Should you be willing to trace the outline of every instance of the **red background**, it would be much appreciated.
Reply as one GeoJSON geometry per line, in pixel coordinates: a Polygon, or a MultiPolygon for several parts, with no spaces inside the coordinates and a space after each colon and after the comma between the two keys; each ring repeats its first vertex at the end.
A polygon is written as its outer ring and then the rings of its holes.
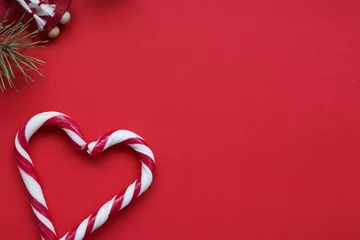
{"type": "MultiPolygon", "coordinates": [[[[41,69],[45,76],[29,86],[21,86],[19,95],[10,90],[0,94],[1,159],[0,164],[1,188],[0,208],[1,216],[0,229],[3,239],[40,239],[35,219],[29,205],[27,195],[16,166],[13,145],[16,130],[29,118],[39,112],[53,110],[68,114],[79,123],[89,141],[112,129],[129,129],[144,137],[153,149],[158,164],[155,179],[148,192],[87,239],[172,239],[177,240],[194,239],[301,240],[306,239],[347,240],[360,238],[360,104],[360,2],[356,0],[288,0],[221,1],[183,0],[179,1],[159,0],[74,0],[71,7],[72,19],[68,26],[62,29],[60,37],[45,49],[33,51],[33,55],[48,62],[41,69]]],[[[40,177],[57,232],[62,236],[136,178],[140,171],[136,157],[124,148],[114,148],[97,159],[76,154],[64,134],[56,130],[45,130],[35,136],[31,144],[31,153],[40,177]]]]}

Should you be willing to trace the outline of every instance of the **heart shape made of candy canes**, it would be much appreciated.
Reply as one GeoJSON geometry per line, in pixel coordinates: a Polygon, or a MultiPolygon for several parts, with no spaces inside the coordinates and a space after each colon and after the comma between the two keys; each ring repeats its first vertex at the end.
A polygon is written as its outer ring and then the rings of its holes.
{"type": "Polygon", "coordinates": [[[68,116],[62,113],[56,112],[44,112],[34,116],[23,125],[17,133],[15,139],[15,145],[17,162],[20,173],[29,194],[31,207],[37,219],[42,240],[57,240],[59,239],[54,228],[40,183],[31,158],[28,153],[28,143],[33,134],[42,127],[49,126],[55,126],[60,128],[69,136],[71,140],[79,150],[85,150],[92,156],[96,156],[110,147],[117,144],[125,144],[134,150],[140,159],[142,165],[141,170],[141,176],[124,190],[115,196],[109,201],[102,206],[99,210],[92,214],[83,221],[75,228],[63,236],[60,240],[81,240],[104,224],[107,220],[137,198],[147,190],[152,183],[155,166],[155,160],[153,152],[143,138],[128,130],[116,130],[103,135],[96,141],[88,143],[84,140],[78,124],[68,116]]]}

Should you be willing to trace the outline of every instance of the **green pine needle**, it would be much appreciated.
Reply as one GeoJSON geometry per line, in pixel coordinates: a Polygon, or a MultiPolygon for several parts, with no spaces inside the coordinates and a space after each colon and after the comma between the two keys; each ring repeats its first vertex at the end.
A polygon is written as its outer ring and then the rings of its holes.
{"type": "Polygon", "coordinates": [[[31,56],[25,55],[21,52],[31,48],[39,48],[44,46],[42,44],[48,41],[36,41],[32,40],[39,34],[39,30],[29,33],[27,30],[31,20],[25,23],[24,23],[22,18],[17,22],[8,23],[7,18],[7,12],[0,24],[0,90],[3,91],[8,87],[15,89],[17,91],[15,83],[18,82],[16,71],[20,73],[23,79],[27,83],[34,80],[29,76],[28,72],[34,72],[42,77],[42,75],[39,71],[37,66],[45,63],[45,62],[31,56]]]}

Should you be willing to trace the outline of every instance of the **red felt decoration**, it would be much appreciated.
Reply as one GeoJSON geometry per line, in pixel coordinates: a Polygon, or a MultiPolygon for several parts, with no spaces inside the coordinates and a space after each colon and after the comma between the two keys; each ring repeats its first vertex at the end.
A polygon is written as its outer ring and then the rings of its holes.
{"type": "Polygon", "coordinates": [[[57,26],[60,20],[64,14],[69,8],[71,4],[72,0],[18,0],[10,2],[11,15],[10,15],[12,19],[17,18],[25,13],[25,21],[32,19],[31,29],[33,30],[40,29],[39,37],[43,38],[47,36],[52,29],[57,26]]]}

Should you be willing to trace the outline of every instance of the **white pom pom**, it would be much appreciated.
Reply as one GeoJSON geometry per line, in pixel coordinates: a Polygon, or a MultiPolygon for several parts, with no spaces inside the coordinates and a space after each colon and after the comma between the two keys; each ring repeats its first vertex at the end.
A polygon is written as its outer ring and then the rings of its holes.
{"type": "Polygon", "coordinates": [[[55,11],[56,5],[54,4],[41,4],[40,7],[43,11],[45,13],[49,16],[53,17],[55,15],[55,11]]]}
{"type": "Polygon", "coordinates": [[[36,21],[37,25],[40,30],[43,30],[45,25],[46,25],[46,21],[37,15],[35,14],[33,14],[33,16],[36,21]]]}

